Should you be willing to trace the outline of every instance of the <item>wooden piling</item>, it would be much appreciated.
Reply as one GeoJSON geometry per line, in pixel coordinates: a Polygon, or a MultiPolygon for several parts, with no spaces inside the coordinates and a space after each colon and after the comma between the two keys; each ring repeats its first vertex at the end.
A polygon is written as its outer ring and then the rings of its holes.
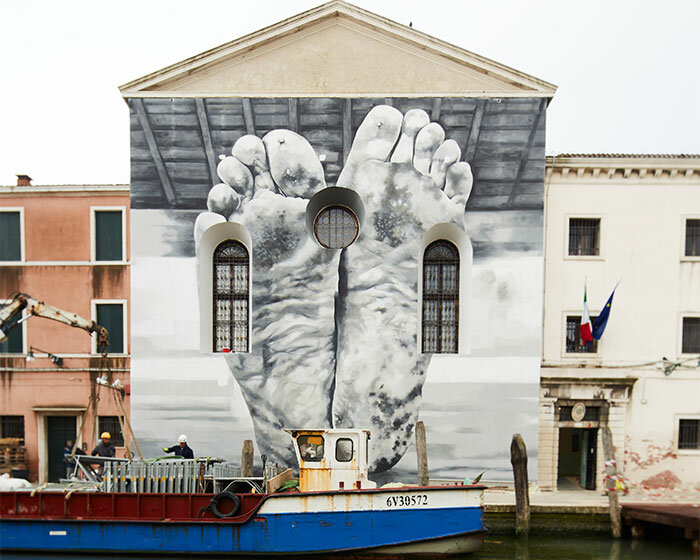
{"type": "Polygon", "coordinates": [[[242,450],[241,468],[243,477],[253,477],[254,446],[252,440],[244,440],[242,450]]]}
{"type": "Polygon", "coordinates": [[[604,426],[601,430],[601,435],[606,466],[606,475],[605,486],[609,501],[609,512],[611,524],[611,532],[613,538],[621,538],[621,519],[618,495],[615,486],[615,479],[613,478],[617,473],[617,468],[615,463],[614,448],[612,442],[612,435],[609,426],[604,426]],[[612,465],[607,462],[613,461],[612,465]]]}
{"type": "Polygon", "coordinates": [[[522,437],[520,434],[514,434],[511,444],[511,463],[513,468],[515,497],[516,503],[516,535],[527,535],[529,531],[530,509],[527,466],[527,455],[526,446],[522,437]]]}
{"type": "Polygon", "coordinates": [[[429,483],[429,474],[427,452],[426,432],[424,424],[422,421],[418,421],[416,425],[416,447],[417,455],[418,477],[418,486],[427,486],[429,483]]]}

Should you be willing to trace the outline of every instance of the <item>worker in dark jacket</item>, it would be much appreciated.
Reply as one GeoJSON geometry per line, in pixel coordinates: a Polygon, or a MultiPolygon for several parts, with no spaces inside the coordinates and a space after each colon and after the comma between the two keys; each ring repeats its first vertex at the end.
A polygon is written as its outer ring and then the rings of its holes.
{"type": "Polygon", "coordinates": [[[187,444],[187,437],[185,434],[181,434],[178,439],[178,445],[167,448],[168,447],[163,447],[163,451],[167,453],[175,452],[175,455],[180,456],[186,459],[193,459],[194,455],[193,451],[187,444]]]}
{"type": "Polygon", "coordinates": [[[111,434],[108,432],[103,432],[101,435],[102,442],[93,449],[91,456],[110,457],[115,457],[116,450],[114,446],[111,442],[111,434]]]}

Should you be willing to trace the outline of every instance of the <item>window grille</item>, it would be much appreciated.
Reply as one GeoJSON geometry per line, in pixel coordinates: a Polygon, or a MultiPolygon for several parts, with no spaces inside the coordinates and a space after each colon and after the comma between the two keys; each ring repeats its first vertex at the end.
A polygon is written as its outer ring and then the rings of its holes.
{"type": "Polygon", "coordinates": [[[682,353],[691,354],[700,353],[700,317],[683,317],[682,353]]]}
{"type": "Polygon", "coordinates": [[[700,219],[688,219],[686,222],[686,235],[685,256],[700,256],[700,219]]]}
{"type": "Polygon", "coordinates": [[[123,261],[122,235],[122,210],[113,211],[95,211],[95,259],[98,261],[123,261]]]}
{"type": "Polygon", "coordinates": [[[233,352],[248,352],[249,298],[249,258],[247,249],[238,241],[228,240],[220,244],[214,252],[213,305],[213,331],[214,335],[213,346],[213,352],[221,352],[227,350],[233,352]]]}
{"type": "MultiPolygon", "coordinates": [[[[124,447],[124,439],[118,416],[100,416],[98,421],[99,433],[109,432],[111,436],[111,442],[116,447],[124,447]]],[[[124,421],[122,416],[122,422],[124,421]]]]}
{"type": "MultiPolygon", "coordinates": [[[[580,331],[581,316],[567,316],[566,323],[566,353],[596,353],[598,341],[594,339],[587,345],[581,340],[580,331]]],[[[596,317],[591,316],[591,323],[595,322],[596,317]]]]}
{"type": "Polygon", "coordinates": [[[455,245],[445,240],[440,240],[433,243],[426,248],[423,261],[422,341],[422,353],[458,353],[459,303],[459,253],[455,245]]]}
{"type": "Polygon", "coordinates": [[[700,419],[679,419],[679,426],[678,449],[700,449],[700,419]]]}
{"type": "Polygon", "coordinates": [[[600,219],[589,219],[571,218],[569,221],[569,250],[567,254],[581,256],[599,255],[600,251],[599,243],[600,219]]]}
{"type": "Polygon", "coordinates": [[[24,442],[25,433],[24,420],[24,416],[20,415],[4,415],[0,417],[0,438],[19,438],[23,444],[24,442]]]}
{"type": "Polygon", "coordinates": [[[347,247],[353,243],[357,237],[359,230],[358,220],[355,215],[350,209],[340,206],[330,206],[322,210],[316,218],[314,225],[314,232],[317,240],[324,247],[334,249],[338,249],[347,247]]]}
{"type": "Polygon", "coordinates": [[[0,261],[21,261],[21,243],[20,220],[20,212],[10,211],[0,211],[0,261]]]}

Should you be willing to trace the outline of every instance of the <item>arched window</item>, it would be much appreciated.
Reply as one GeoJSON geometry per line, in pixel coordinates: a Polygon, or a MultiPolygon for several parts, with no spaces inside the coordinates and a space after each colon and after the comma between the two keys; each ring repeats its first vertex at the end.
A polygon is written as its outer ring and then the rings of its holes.
{"type": "Polygon", "coordinates": [[[458,353],[459,305],[459,251],[453,243],[445,240],[439,240],[430,244],[424,252],[423,265],[422,336],[422,353],[458,353]]]}
{"type": "Polygon", "coordinates": [[[237,241],[227,240],[219,244],[214,251],[213,266],[213,352],[248,352],[249,299],[249,278],[250,264],[248,251],[244,245],[237,241]]]}

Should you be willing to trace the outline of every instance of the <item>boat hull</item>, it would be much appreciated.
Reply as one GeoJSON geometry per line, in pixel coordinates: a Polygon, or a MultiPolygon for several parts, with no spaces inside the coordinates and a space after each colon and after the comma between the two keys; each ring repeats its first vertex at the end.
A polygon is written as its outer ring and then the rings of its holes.
{"type": "MultiPolygon", "coordinates": [[[[3,550],[115,553],[243,555],[267,554],[320,555],[366,552],[389,555],[420,554],[448,555],[472,552],[480,546],[484,529],[482,508],[478,499],[464,491],[460,495],[424,490],[418,492],[388,492],[372,491],[278,495],[260,499],[258,504],[244,515],[228,519],[170,519],[108,518],[103,508],[103,519],[22,517],[19,504],[15,509],[19,515],[2,515],[0,537],[3,550]],[[437,507],[428,507],[433,501],[437,507]]],[[[114,514],[132,514],[114,498],[114,514]]],[[[91,511],[100,510],[98,498],[92,498],[91,511]]]]}

